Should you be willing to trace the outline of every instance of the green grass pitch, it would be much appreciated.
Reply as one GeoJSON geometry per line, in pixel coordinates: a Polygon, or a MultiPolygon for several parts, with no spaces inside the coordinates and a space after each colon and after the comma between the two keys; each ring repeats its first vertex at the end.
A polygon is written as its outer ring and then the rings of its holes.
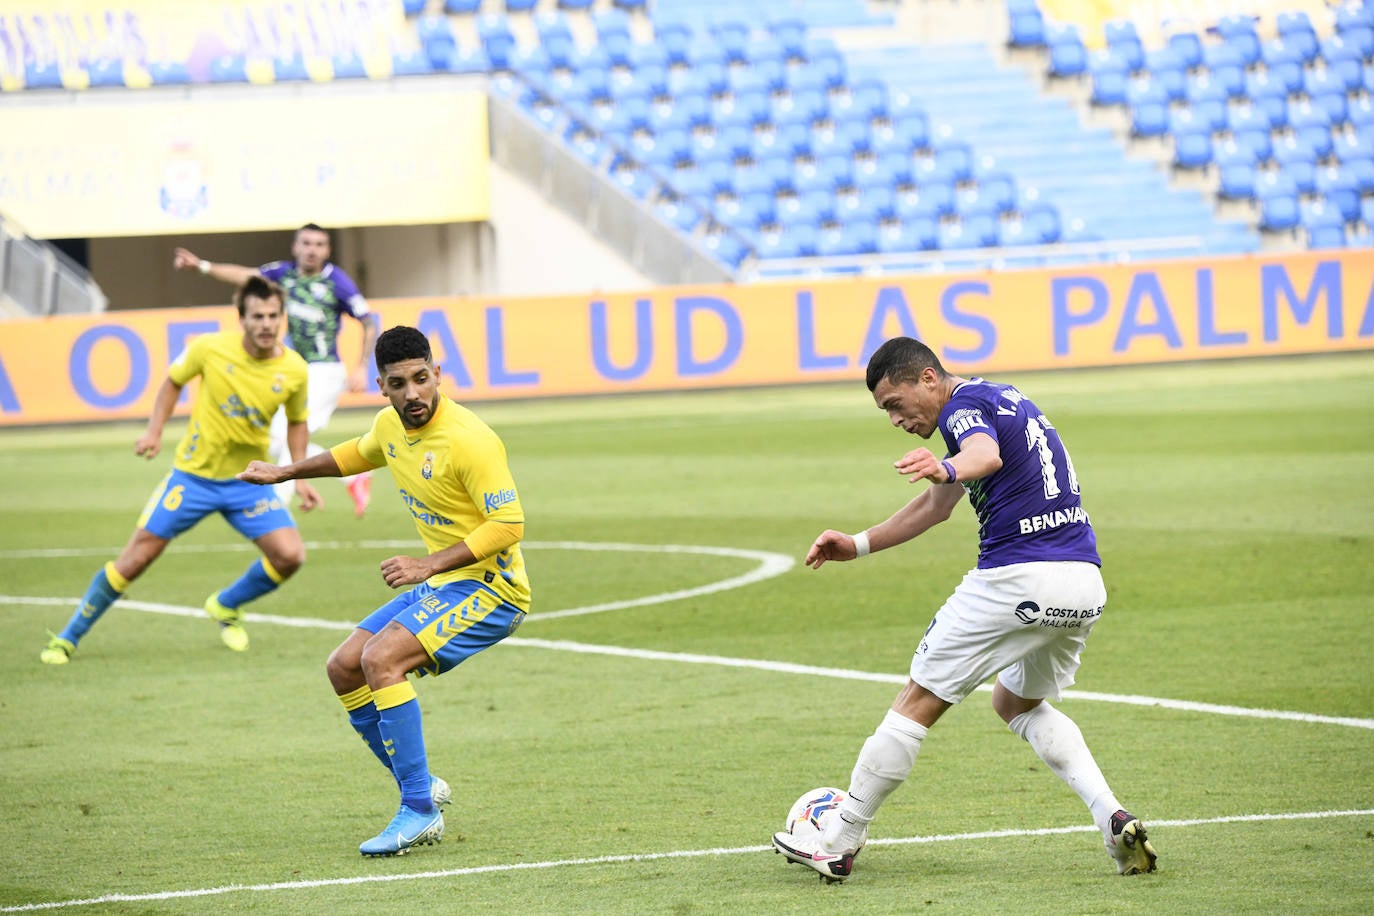
{"type": "MultiPolygon", "coordinates": [[[[1068,441],[1101,544],[1110,598],[1065,708],[1079,723],[1118,795],[1145,819],[1161,857],[1157,874],[1119,879],[1080,803],[995,716],[981,691],[933,728],[909,781],[886,805],[848,883],[826,887],[766,848],[793,799],[811,786],[846,783],[856,754],[890,702],[928,619],[976,559],[976,525],[966,502],[948,524],[901,548],[812,572],[799,561],[819,530],[873,525],[918,491],[891,470],[891,461],[921,442],[888,427],[861,384],[473,405],[505,439],[526,511],[534,612],[515,637],[440,679],[418,681],[432,768],[455,787],[445,842],[393,860],[362,860],[356,849],[395,813],[394,787],[351,730],[324,677],[324,658],[352,624],[388,597],[377,563],[419,543],[385,472],[378,472],[370,514],[357,521],[338,482],[320,481],[327,509],[300,519],[310,556],[295,580],[249,608],[252,650],[240,657],[223,650],[209,620],[189,614],[254,557],[221,520],[211,518],[175,544],[95,628],[68,667],[39,665],[46,629],[60,629],[96,567],[117,554],[182,429],[174,423],[155,462],[132,455],[141,424],[0,432],[0,672],[0,912],[46,904],[74,913],[663,912],[667,913],[1360,912],[1374,896],[1374,354],[1010,376],[1043,408],[1068,441]]],[[[366,428],[367,413],[340,415],[320,440],[330,445],[366,428]]]]}

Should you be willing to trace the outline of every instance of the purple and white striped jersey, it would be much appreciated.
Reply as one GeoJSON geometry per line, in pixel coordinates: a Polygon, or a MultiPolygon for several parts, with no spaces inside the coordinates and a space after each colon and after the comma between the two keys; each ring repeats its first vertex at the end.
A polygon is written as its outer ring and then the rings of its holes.
{"type": "Polygon", "coordinates": [[[1071,461],[1060,436],[1041,411],[1014,387],[974,378],[958,385],[939,416],[939,428],[951,455],[959,453],[961,441],[973,433],[985,433],[997,441],[1003,466],[992,475],[963,484],[981,524],[978,568],[994,568],[1022,562],[1085,561],[1101,566],[1095,535],[1081,501],[1079,484],[1071,461]]]}

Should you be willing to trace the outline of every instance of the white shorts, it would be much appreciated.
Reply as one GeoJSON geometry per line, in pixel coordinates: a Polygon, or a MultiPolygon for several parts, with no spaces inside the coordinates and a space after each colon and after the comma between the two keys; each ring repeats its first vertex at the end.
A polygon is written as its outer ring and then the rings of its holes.
{"type": "Polygon", "coordinates": [[[1005,688],[1023,699],[1059,699],[1061,691],[1073,684],[1085,641],[1105,605],[1106,593],[1099,568],[1089,562],[1031,562],[970,571],[932,620],[911,662],[910,679],[948,702],[958,703],[995,673],[1005,688]]]}
{"type": "MultiPolygon", "coordinates": [[[[346,386],[348,373],[342,362],[316,362],[308,364],[308,430],[312,435],[327,425],[346,386]]],[[[275,456],[286,456],[283,460],[290,461],[286,453],[286,429],[287,423],[284,411],[280,408],[272,419],[270,455],[275,456]]]]}

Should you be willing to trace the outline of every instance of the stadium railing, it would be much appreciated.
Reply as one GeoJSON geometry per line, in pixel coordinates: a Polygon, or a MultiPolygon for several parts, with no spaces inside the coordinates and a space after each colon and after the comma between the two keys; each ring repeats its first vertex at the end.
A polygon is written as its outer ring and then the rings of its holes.
{"type": "Polygon", "coordinates": [[[49,243],[33,239],[13,220],[0,215],[0,296],[26,313],[38,316],[101,312],[108,307],[108,299],[89,273],[62,251],[49,243]]]}

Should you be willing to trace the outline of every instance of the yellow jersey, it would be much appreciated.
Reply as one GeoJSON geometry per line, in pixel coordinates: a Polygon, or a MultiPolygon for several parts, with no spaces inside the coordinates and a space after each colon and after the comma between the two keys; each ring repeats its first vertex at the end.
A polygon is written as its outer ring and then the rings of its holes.
{"type": "Polygon", "coordinates": [[[169,368],[168,376],[177,384],[182,386],[198,375],[200,380],[186,433],[177,447],[173,467],[207,479],[231,479],[253,460],[268,460],[271,418],[283,405],[289,421],[305,422],[307,415],[307,364],[297,352],[284,347],[281,356],[255,360],[244,348],[242,330],[209,333],[195,338],[169,368]]]}
{"type": "MultiPolygon", "coordinates": [[[[373,467],[387,466],[430,554],[457,545],[485,521],[524,524],[524,512],[509,468],[505,446],[495,432],[471,411],[441,395],[431,419],[420,429],[405,428],[397,411],[389,406],[378,413],[370,430],[355,442],[359,456],[373,467]]],[[[524,609],[529,607],[531,594],[519,542],[468,566],[438,574],[428,580],[433,587],[464,579],[477,579],[488,585],[504,600],[524,609]]]]}

